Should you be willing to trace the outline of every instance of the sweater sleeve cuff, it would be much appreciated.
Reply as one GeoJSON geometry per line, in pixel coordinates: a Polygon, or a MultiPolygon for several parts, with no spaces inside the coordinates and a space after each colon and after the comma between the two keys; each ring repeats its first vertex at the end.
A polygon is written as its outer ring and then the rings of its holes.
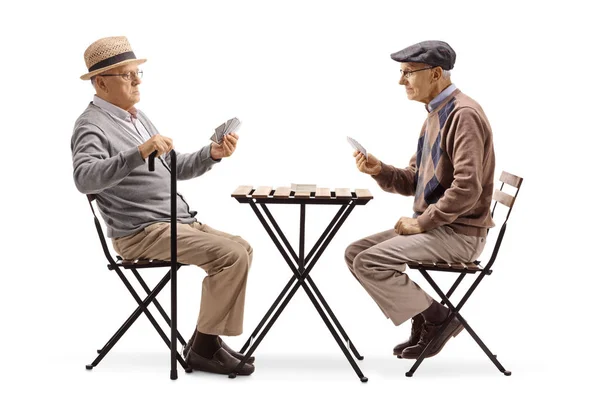
{"type": "Polygon", "coordinates": [[[212,143],[202,148],[200,152],[200,157],[202,162],[207,162],[211,165],[213,165],[217,163],[220,163],[222,159],[218,159],[218,160],[213,159],[210,153],[211,153],[211,149],[212,143]]]}
{"type": "Polygon", "coordinates": [[[393,174],[392,175],[393,168],[385,163],[381,162],[382,169],[381,170],[379,174],[370,176],[379,184],[384,184],[388,183],[391,178],[393,174]]]}
{"type": "Polygon", "coordinates": [[[145,162],[140,153],[138,148],[137,147],[133,147],[133,148],[123,152],[122,154],[123,154],[127,167],[131,169],[132,170],[144,164],[145,162]]]}
{"type": "Polygon", "coordinates": [[[435,222],[431,217],[429,213],[429,207],[424,213],[417,217],[417,222],[421,228],[425,231],[430,231],[437,228],[442,225],[435,222]]]}

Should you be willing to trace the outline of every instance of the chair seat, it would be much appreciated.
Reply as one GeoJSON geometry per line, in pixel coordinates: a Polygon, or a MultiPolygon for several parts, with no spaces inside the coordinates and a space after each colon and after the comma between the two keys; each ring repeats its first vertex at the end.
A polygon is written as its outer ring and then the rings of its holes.
{"type": "MultiPolygon", "coordinates": [[[[170,261],[146,259],[126,260],[119,257],[116,262],[117,267],[121,267],[126,269],[149,268],[166,267],[170,267],[171,263],[170,261]]],[[[114,266],[108,265],[109,269],[114,269],[114,266]]],[[[178,263],[179,267],[187,264],[178,263]]]]}
{"type": "Polygon", "coordinates": [[[478,261],[467,263],[450,263],[443,261],[431,262],[427,262],[411,262],[407,263],[408,267],[412,269],[418,269],[431,270],[451,272],[466,273],[474,273],[483,271],[483,268],[480,267],[480,262],[478,261]]]}

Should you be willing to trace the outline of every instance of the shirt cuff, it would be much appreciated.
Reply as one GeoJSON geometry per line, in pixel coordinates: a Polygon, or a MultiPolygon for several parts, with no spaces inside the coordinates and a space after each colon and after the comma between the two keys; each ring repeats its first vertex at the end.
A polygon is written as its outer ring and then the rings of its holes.
{"type": "Polygon", "coordinates": [[[145,161],[142,157],[138,148],[139,147],[134,147],[134,148],[127,150],[122,153],[124,157],[127,167],[131,169],[132,170],[144,164],[146,162],[145,161]]]}

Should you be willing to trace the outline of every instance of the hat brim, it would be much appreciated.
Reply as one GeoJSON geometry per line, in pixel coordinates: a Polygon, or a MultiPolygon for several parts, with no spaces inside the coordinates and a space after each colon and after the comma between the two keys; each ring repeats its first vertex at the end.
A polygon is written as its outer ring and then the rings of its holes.
{"type": "Polygon", "coordinates": [[[128,64],[134,64],[139,65],[147,61],[147,59],[128,59],[130,60],[125,60],[115,64],[105,67],[99,69],[88,73],[81,76],[80,79],[84,80],[88,80],[94,76],[95,76],[111,69],[113,69],[120,66],[128,64]]]}

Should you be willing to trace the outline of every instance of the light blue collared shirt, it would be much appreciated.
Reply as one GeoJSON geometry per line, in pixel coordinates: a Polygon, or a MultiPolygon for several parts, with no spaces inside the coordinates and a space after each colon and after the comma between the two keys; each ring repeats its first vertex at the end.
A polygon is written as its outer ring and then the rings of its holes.
{"type": "Polygon", "coordinates": [[[428,112],[430,112],[437,108],[455,89],[456,91],[456,85],[452,84],[449,86],[437,95],[426,107],[428,112]]]}
{"type": "Polygon", "coordinates": [[[151,136],[143,125],[136,116],[137,112],[136,108],[132,108],[132,113],[104,100],[96,95],[94,95],[93,104],[108,112],[109,114],[122,129],[130,135],[137,141],[142,144],[151,138],[151,136]]]}

